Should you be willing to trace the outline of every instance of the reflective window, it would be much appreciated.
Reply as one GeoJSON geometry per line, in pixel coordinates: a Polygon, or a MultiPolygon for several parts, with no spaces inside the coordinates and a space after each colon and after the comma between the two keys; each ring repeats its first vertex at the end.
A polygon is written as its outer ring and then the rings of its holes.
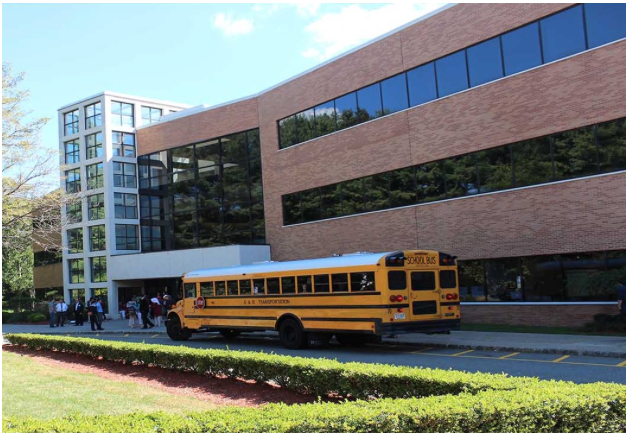
{"type": "Polygon", "coordinates": [[[289,225],[299,223],[301,222],[300,198],[300,194],[289,194],[282,197],[284,224],[289,225]]]}
{"type": "Polygon", "coordinates": [[[445,173],[447,197],[452,198],[477,194],[479,193],[479,187],[476,164],[475,153],[463,156],[455,157],[443,160],[443,168],[445,173]]]}
{"type": "Polygon", "coordinates": [[[129,194],[119,193],[115,192],[114,195],[115,217],[122,219],[137,219],[137,195],[133,194],[129,194]]]}
{"type": "Polygon", "coordinates": [[[347,215],[361,213],[364,211],[364,193],[362,183],[363,185],[362,178],[341,183],[342,199],[342,211],[343,215],[347,215]]]}
{"type": "Polygon", "coordinates": [[[105,218],[105,211],[104,194],[103,193],[99,194],[88,196],[87,202],[88,208],[88,220],[96,220],[105,218]]]}
{"type": "Polygon", "coordinates": [[[383,107],[383,114],[385,115],[409,108],[407,85],[406,82],[406,74],[399,74],[399,75],[392,77],[381,82],[382,99],[383,107]]]}
{"type": "Polygon", "coordinates": [[[240,295],[251,295],[252,293],[251,280],[246,279],[248,280],[240,280],[239,283],[240,295]]]}
{"type": "Polygon", "coordinates": [[[359,122],[363,122],[383,116],[382,105],[380,83],[376,83],[372,85],[357,91],[358,111],[359,122]]]}
{"type": "Polygon", "coordinates": [[[279,294],[280,292],[280,282],[279,278],[269,278],[266,280],[267,288],[267,294],[279,294]]]}
{"type": "Polygon", "coordinates": [[[390,208],[390,197],[389,188],[390,186],[389,173],[383,173],[370,176],[364,178],[365,212],[376,211],[390,208]]]}
{"type": "Polygon", "coordinates": [[[135,135],[131,133],[118,132],[114,131],[112,135],[112,139],[113,155],[115,156],[132,157],[136,157],[135,135]]]}
{"type": "Polygon", "coordinates": [[[279,140],[280,148],[285,148],[294,145],[296,142],[296,120],[295,116],[290,116],[292,117],[285,118],[279,121],[279,140]]]}
{"type": "Polygon", "coordinates": [[[80,169],[79,168],[66,171],[65,170],[66,188],[66,193],[76,193],[81,191],[80,169]]]}
{"type": "Polygon", "coordinates": [[[515,178],[515,185],[519,187],[550,182],[553,178],[553,165],[549,139],[546,137],[523,141],[512,145],[512,150],[514,162],[515,178]]]}
{"type": "Polygon", "coordinates": [[[437,99],[437,96],[435,66],[434,62],[432,62],[413,69],[407,72],[407,76],[410,102],[410,106],[414,106],[437,99]]]}
{"type": "Polygon", "coordinates": [[[297,279],[298,293],[312,293],[312,280],[311,276],[299,276],[297,279]]]}
{"type": "Polygon", "coordinates": [[[300,143],[312,139],[316,137],[316,129],[314,113],[314,109],[313,108],[302,112],[295,115],[296,131],[296,143],[300,143]]]}
{"type": "Polygon", "coordinates": [[[488,295],[487,302],[509,301],[518,301],[522,300],[522,288],[521,281],[519,277],[519,260],[516,258],[508,258],[504,259],[496,259],[488,260],[484,262],[486,270],[488,295]]]}
{"type": "Polygon", "coordinates": [[[332,185],[320,188],[321,194],[321,218],[323,219],[330,218],[342,215],[342,198],[340,189],[340,185],[332,185]]]}
{"type": "Polygon", "coordinates": [[[302,219],[307,222],[312,219],[317,220],[322,219],[321,208],[321,204],[320,189],[315,188],[307,191],[301,192],[301,205],[302,219]]]}
{"type": "Polygon", "coordinates": [[[85,106],[85,128],[88,129],[102,125],[102,107],[100,102],[91,105],[85,106]]]}
{"type": "Polygon", "coordinates": [[[90,247],[90,251],[94,252],[95,251],[102,251],[106,250],[106,240],[105,225],[97,225],[95,226],[90,226],[89,229],[90,247]]]}
{"type": "Polygon", "coordinates": [[[254,280],[253,281],[253,294],[264,294],[265,292],[265,280],[263,279],[256,279],[254,280]]]}
{"type": "Polygon", "coordinates": [[[222,296],[226,295],[226,285],[224,281],[217,281],[219,282],[215,282],[215,291],[216,296],[222,296]]]}
{"type": "Polygon", "coordinates": [[[336,114],[334,102],[333,100],[314,107],[315,114],[316,126],[316,132],[317,136],[325,135],[336,131],[336,114]]]}
{"type": "Polygon", "coordinates": [[[432,162],[419,165],[416,170],[417,196],[417,202],[420,203],[434,201],[446,198],[446,191],[445,189],[443,167],[441,162],[432,162]]]}
{"type": "Polygon", "coordinates": [[[458,261],[459,271],[459,282],[460,300],[465,301],[486,302],[486,279],[484,266],[482,260],[472,260],[468,261],[458,261]]]}
{"type": "Polygon", "coordinates": [[[355,92],[335,99],[335,105],[337,117],[337,126],[338,130],[344,129],[357,124],[358,122],[357,97],[355,92]]]}
{"type": "Polygon", "coordinates": [[[588,3],[584,5],[588,46],[590,48],[594,48],[601,45],[627,37],[626,36],[626,5],[623,3],[612,4],[600,3],[588,3]]]}
{"type": "Polygon", "coordinates": [[[504,76],[502,65],[500,38],[497,37],[492,39],[468,48],[467,51],[467,57],[469,72],[470,87],[477,86],[495,80],[504,76]]]}
{"type": "Polygon", "coordinates": [[[86,151],[87,159],[90,159],[100,157],[103,155],[102,137],[102,133],[99,132],[94,134],[88,135],[85,137],[86,145],[86,151]]]}
{"type": "Polygon", "coordinates": [[[390,207],[400,207],[410,205],[416,203],[416,194],[415,171],[414,167],[395,170],[389,173],[390,187],[390,207]]]}
{"type": "Polygon", "coordinates": [[[541,47],[538,21],[517,29],[501,35],[505,72],[506,76],[522,71],[541,65],[542,63],[541,47]]]}
{"type": "Polygon", "coordinates": [[[522,258],[522,265],[523,279],[522,284],[524,292],[525,300],[529,302],[549,302],[564,301],[565,299],[563,291],[561,266],[557,256],[551,255],[546,256],[540,256],[526,257],[522,258]]]}
{"type": "Polygon", "coordinates": [[[93,257],[90,259],[91,265],[91,282],[107,282],[107,276],[106,257],[93,257]]]}
{"type": "Polygon", "coordinates": [[[64,135],[68,135],[78,133],[79,129],[79,108],[70,112],[64,114],[64,135]]]}
{"type": "Polygon", "coordinates": [[[238,281],[233,280],[229,280],[231,281],[227,281],[227,294],[233,296],[239,296],[238,281]]]}
{"type": "Polygon", "coordinates": [[[65,153],[65,164],[71,164],[76,163],[80,161],[80,148],[78,140],[72,140],[64,143],[65,153]]]}
{"type": "Polygon", "coordinates": [[[113,162],[114,180],[114,187],[120,187],[135,188],[137,187],[136,172],[136,168],[135,164],[129,163],[113,162]]]}
{"type": "Polygon", "coordinates": [[[551,136],[554,161],[555,179],[560,180],[596,174],[598,173],[597,156],[594,134],[594,129],[591,127],[588,127],[557,134],[551,136]]]}
{"type": "Polygon", "coordinates": [[[82,221],[82,204],[80,200],[79,201],[66,204],[66,217],[67,223],[77,223],[82,221]]]}
{"type": "Polygon", "coordinates": [[[443,97],[463,90],[469,87],[468,83],[465,51],[463,50],[440,59],[436,60],[436,69],[438,89],[438,96],[443,97]]]}
{"type": "Polygon", "coordinates": [[[490,149],[475,153],[477,161],[480,186],[480,193],[491,192],[511,188],[513,185],[513,175],[512,160],[510,146],[506,146],[497,148],[490,149]]]}
{"type": "Polygon", "coordinates": [[[134,127],[134,121],[133,104],[111,101],[111,114],[112,124],[122,126],[134,127]]]}
{"type": "Polygon", "coordinates": [[[439,273],[439,279],[441,288],[446,289],[451,289],[456,288],[456,275],[455,271],[451,270],[441,270],[439,273]]]}
{"type": "Polygon", "coordinates": [[[150,107],[143,106],[141,107],[142,121],[142,125],[146,125],[151,124],[158,121],[162,115],[162,109],[150,107]]]}
{"type": "Polygon", "coordinates": [[[603,173],[626,169],[626,119],[601,123],[596,126],[596,138],[598,147],[600,166],[600,171],[603,173]]]}
{"type": "Polygon", "coordinates": [[[84,270],[84,259],[72,259],[68,260],[69,270],[70,283],[74,284],[75,283],[85,283],[84,270]]]}
{"type": "Polygon", "coordinates": [[[95,164],[86,166],[87,186],[87,190],[102,188],[104,186],[103,163],[99,163],[95,164]]]}
{"type": "Polygon", "coordinates": [[[67,231],[68,248],[70,254],[79,253],[83,252],[83,228],[78,228],[76,229],[72,229],[67,231]]]}
{"type": "Polygon", "coordinates": [[[197,224],[196,213],[192,212],[186,212],[184,213],[177,213],[172,216],[173,224],[173,229],[174,249],[187,249],[197,247],[197,231],[196,226],[197,224]]]}
{"type": "Polygon", "coordinates": [[[582,6],[577,6],[540,20],[544,63],[550,62],[586,50],[582,6]]]}
{"type": "Polygon", "coordinates": [[[207,282],[203,283],[200,283],[200,296],[205,297],[210,297],[214,296],[214,286],[213,282],[207,282]]]}

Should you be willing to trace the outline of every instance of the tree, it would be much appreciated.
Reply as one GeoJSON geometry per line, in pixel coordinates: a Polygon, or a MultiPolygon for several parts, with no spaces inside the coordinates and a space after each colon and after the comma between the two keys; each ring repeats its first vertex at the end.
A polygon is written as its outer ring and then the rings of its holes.
{"type": "Polygon", "coordinates": [[[26,246],[31,246],[33,241],[45,249],[58,248],[60,244],[61,218],[60,209],[69,199],[57,188],[58,154],[51,150],[47,150],[40,146],[40,132],[50,118],[28,119],[30,112],[23,107],[30,95],[29,91],[20,89],[20,84],[24,78],[24,73],[13,75],[10,64],[3,62],[2,70],[3,74],[2,121],[2,239],[3,249],[21,250],[26,246]],[[37,232],[35,241],[33,235],[33,227],[37,232]]]}

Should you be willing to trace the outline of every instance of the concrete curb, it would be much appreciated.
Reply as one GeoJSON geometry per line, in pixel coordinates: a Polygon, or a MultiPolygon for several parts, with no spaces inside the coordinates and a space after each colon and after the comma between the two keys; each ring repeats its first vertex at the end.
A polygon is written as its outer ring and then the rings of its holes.
{"type": "MultiPolygon", "coordinates": [[[[421,346],[433,348],[464,349],[491,351],[555,354],[621,358],[626,359],[626,352],[588,350],[562,349],[558,348],[542,348],[499,345],[493,345],[489,346],[470,343],[466,344],[456,343],[436,343],[404,340],[402,337],[401,339],[388,339],[383,342],[387,344],[412,346],[421,346]]],[[[90,331],[72,331],[71,333],[54,331],[46,332],[38,332],[38,334],[49,335],[80,335],[89,336],[118,334],[141,335],[158,335],[165,336],[167,332],[160,330],[136,330],[118,330],[90,331]]],[[[277,338],[279,334],[271,332],[265,333],[255,333],[255,337],[266,338],[277,338]]]]}

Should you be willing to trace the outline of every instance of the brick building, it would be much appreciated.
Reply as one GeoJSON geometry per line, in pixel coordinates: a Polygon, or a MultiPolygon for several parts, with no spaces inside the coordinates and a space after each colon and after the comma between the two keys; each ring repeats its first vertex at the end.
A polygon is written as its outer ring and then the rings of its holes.
{"type": "Polygon", "coordinates": [[[136,127],[141,253],[111,256],[107,264],[113,301],[122,285],[147,290],[176,285],[176,278],[191,268],[244,264],[265,259],[288,260],[367,250],[375,252],[418,247],[437,249],[459,257],[463,321],[539,325],[581,325],[597,313],[615,313],[615,280],[625,276],[625,144],[626,84],[625,5],[569,4],[461,4],[449,6],[259,94],[213,107],[199,106],[161,117],[157,122],[136,127]]]}

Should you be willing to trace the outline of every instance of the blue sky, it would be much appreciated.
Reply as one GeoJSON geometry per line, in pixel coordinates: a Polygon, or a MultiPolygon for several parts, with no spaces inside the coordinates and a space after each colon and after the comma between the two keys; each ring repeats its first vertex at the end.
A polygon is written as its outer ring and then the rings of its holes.
{"type": "Polygon", "coordinates": [[[443,4],[303,4],[218,4],[6,4],[2,5],[2,36],[3,62],[11,62],[14,72],[26,72],[23,87],[32,91],[28,104],[33,116],[52,118],[42,133],[42,145],[57,149],[57,108],[105,90],[194,105],[222,103],[260,92],[436,9],[443,4]]]}

